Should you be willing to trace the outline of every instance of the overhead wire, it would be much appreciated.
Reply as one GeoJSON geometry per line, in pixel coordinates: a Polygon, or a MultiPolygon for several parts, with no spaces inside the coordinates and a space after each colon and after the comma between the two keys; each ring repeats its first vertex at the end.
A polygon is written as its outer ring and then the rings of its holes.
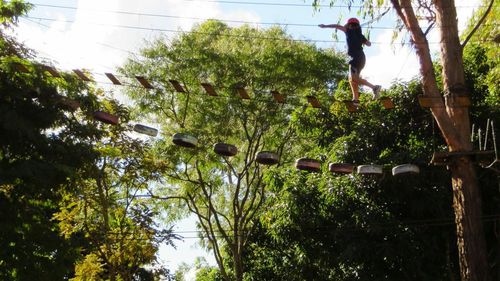
{"type": "MultiPolygon", "coordinates": [[[[180,19],[199,20],[203,21],[210,20],[217,20],[222,22],[233,23],[249,24],[262,25],[285,26],[310,27],[317,27],[317,24],[297,23],[268,22],[256,22],[239,20],[235,20],[214,18],[206,18],[194,17],[178,16],[162,14],[133,12],[117,10],[105,10],[89,9],[85,9],[76,7],[57,5],[39,4],[31,3],[38,7],[43,7],[63,9],[78,10],[82,10],[109,13],[149,17],[168,18],[180,19]]],[[[394,27],[379,27],[375,26],[370,29],[385,29],[392,30],[394,27]]]]}
{"type": "MultiPolygon", "coordinates": [[[[259,39],[264,40],[287,41],[301,42],[318,43],[331,43],[344,44],[347,42],[343,40],[332,40],[310,39],[289,38],[277,37],[260,36],[244,35],[221,33],[216,33],[197,31],[187,31],[176,29],[159,28],[151,27],[146,27],[133,25],[111,24],[107,23],[91,22],[84,22],[82,23],[100,26],[105,26],[117,28],[151,31],[162,32],[185,34],[193,34],[210,35],[226,37],[231,37],[245,39],[259,39]]],[[[75,23],[75,20],[65,20],[52,18],[29,16],[24,16],[21,18],[27,18],[35,20],[56,22],[71,23],[75,23]]],[[[395,45],[410,44],[410,42],[397,43],[395,42],[383,42],[371,41],[372,44],[389,45],[395,45]]],[[[442,42],[426,42],[426,44],[439,44],[442,42]]]]}
{"type": "MultiPolygon", "coordinates": [[[[182,16],[174,15],[170,15],[155,13],[135,12],[119,10],[110,10],[90,9],[82,8],[71,6],[59,5],[55,5],[36,3],[30,3],[38,7],[52,8],[63,9],[76,10],[91,11],[101,13],[110,13],[146,17],[169,18],[180,19],[199,20],[203,21],[210,20],[217,20],[222,22],[247,24],[264,25],[285,26],[308,27],[317,27],[318,24],[302,23],[273,22],[257,22],[238,20],[222,19],[210,17],[209,18],[193,17],[182,16]]],[[[374,26],[370,26],[370,29],[374,29],[393,30],[395,27],[374,26]]],[[[385,14],[390,10],[387,10],[377,17],[378,18],[385,14]]],[[[372,19],[370,22],[364,23],[365,25],[374,21],[372,19]]],[[[390,7],[386,7],[383,9],[387,9],[390,7]]]]}
{"type": "MultiPolygon", "coordinates": [[[[301,7],[313,7],[313,4],[284,3],[272,2],[258,2],[246,1],[224,0],[181,0],[187,2],[209,2],[227,4],[250,5],[256,5],[267,6],[265,5],[274,6],[280,6],[301,7]]],[[[333,8],[362,8],[366,7],[362,5],[344,5],[332,4],[334,5],[326,4],[320,4],[316,7],[333,8]]],[[[385,9],[392,6],[384,6],[377,7],[372,7],[375,9],[385,9]]],[[[459,6],[465,8],[474,8],[477,6],[459,6]]]]}
{"type": "MultiPolygon", "coordinates": [[[[246,39],[260,39],[264,40],[291,41],[305,42],[326,43],[344,43],[347,41],[333,40],[306,39],[283,38],[279,37],[252,36],[247,35],[227,34],[212,33],[208,32],[194,31],[185,31],[176,29],[172,29],[149,27],[145,27],[132,25],[110,24],[106,23],[88,22],[84,23],[93,25],[129,29],[150,31],[165,32],[173,33],[190,34],[214,35],[226,37],[232,37],[246,39]]],[[[60,22],[69,23],[75,23],[75,20],[64,20],[52,18],[41,17],[27,16],[23,16],[23,18],[27,18],[44,21],[60,22]]],[[[380,44],[377,42],[373,42],[371,43],[380,44]]]]}
{"type": "MultiPolygon", "coordinates": [[[[258,2],[246,1],[224,0],[180,0],[186,2],[199,2],[223,4],[247,5],[266,6],[270,6],[293,7],[313,7],[312,4],[286,3],[280,2],[261,2],[263,1],[258,2]]],[[[326,4],[321,4],[316,7],[323,8],[362,8],[366,7],[362,5],[344,5],[332,4],[334,5],[326,4]]],[[[470,8],[485,7],[483,6],[461,6],[455,6],[458,8],[470,8]]],[[[392,6],[382,5],[384,6],[377,7],[373,6],[372,8],[377,9],[385,9],[392,6]]]]}

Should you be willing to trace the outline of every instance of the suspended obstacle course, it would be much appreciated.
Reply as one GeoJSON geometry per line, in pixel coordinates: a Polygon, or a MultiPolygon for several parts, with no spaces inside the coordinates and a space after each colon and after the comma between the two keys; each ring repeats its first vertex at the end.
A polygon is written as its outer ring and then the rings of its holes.
{"type": "MultiPolygon", "coordinates": [[[[75,111],[80,107],[80,103],[75,100],[59,94],[55,93],[50,96],[66,110],[75,111]]],[[[92,117],[96,120],[106,124],[115,125],[119,125],[119,116],[103,111],[96,111],[92,113],[92,117]]],[[[157,129],[140,124],[135,124],[132,129],[133,131],[153,137],[158,136],[158,131],[157,129]]],[[[54,67],[48,65],[40,64],[38,65],[42,70],[42,71],[47,73],[54,78],[63,78],[60,72],[54,67]]],[[[81,80],[87,82],[94,82],[84,71],[77,69],[73,69],[72,72],[81,80]]],[[[14,61],[12,64],[15,70],[22,73],[31,73],[27,66],[19,62],[14,61]]],[[[138,82],[146,89],[154,89],[150,82],[145,78],[141,76],[135,76],[138,82]]],[[[105,73],[105,76],[110,80],[113,85],[123,85],[113,73],[105,73]]]]}
{"type": "MultiPolygon", "coordinates": [[[[353,164],[343,163],[329,163],[328,169],[332,174],[343,175],[352,174],[355,172],[360,175],[383,175],[383,165],[361,165],[357,166],[353,164]]],[[[295,161],[295,169],[311,172],[320,172],[322,163],[318,160],[306,157],[302,157],[295,161]]],[[[193,148],[197,147],[198,142],[196,137],[190,135],[185,133],[177,133],[173,135],[172,142],[176,145],[186,148],[193,148]]],[[[262,165],[275,165],[279,163],[280,159],[279,155],[272,151],[261,151],[256,154],[255,162],[262,165]]],[[[213,151],[220,156],[229,157],[235,156],[238,152],[237,146],[230,144],[220,142],[213,145],[213,151]]],[[[420,171],[419,167],[413,164],[404,164],[393,167],[392,170],[392,175],[396,176],[406,174],[418,174],[420,171]]]]}
{"type": "MultiPolygon", "coordinates": [[[[431,163],[437,165],[448,165],[458,158],[466,156],[473,157],[474,161],[481,163],[486,168],[492,168],[498,161],[498,153],[495,146],[495,151],[489,150],[466,152],[434,152],[431,163]],[[491,163],[485,164],[495,153],[496,159],[491,163]]],[[[361,175],[379,175],[383,173],[382,165],[363,165],[357,166],[345,163],[329,163],[328,170],[334,174],[351,174],[356,172],[361,175]]],[[[467,96],[449,97],[430,97],[422,95],[418,97],[419,103],[422,107],[430,108],[444,105],[439,99],[444,99],[447,105],[452,105],[456,107],[465,107],[470,106],[470,100],[467,96]]],[[[321,163],[315,159],[307,158],[300,158],[295,162],[296,169],[312,172],[319,172],[321,168],[321,163]]],[[[198,142],[197,138],[185,133],[176,133],[173,138],[173,142],[177,145],[188,148],[193,148],[197,146],[198,142]]],[[[271,151],[262,151],[257,154],[255,161],[263,165],[274,165],[279,163],[279,155],[271,151]]],[[[215,153],[222,156],[230,157],[235,155],[239,152],[236,146],[224,143],[216,143],[213,148],[215,153]]],[[[118,116],[102,111],[97,111],[92,114],[95,120],[112,125],[116,125],[120,122],[118,116]]],[[[419,167],[412,164],[403,164],[392,168],[392,175],[420,173],[419,167]]],[[[58,94],[55,99],[68,110],[73,111],[77,110],[80,106],[79,102],[58,94]]],[[[133,131],[153,137],[158,136],[158,130],[141,124],[134,124],[133,131]]],[[[55,67],[41,64],[40,68],[54,78],[64,78],[55,67]]],[[[134,76],[135,80],[145,89],[150,90],[156,88],[145,76],[134,76]]],[[[209,96],[215,97],[219,96],[214,86],[207,82],[201,82],[201,86],[209,96]]],[[[170,83],[177,93],[188,93],[184,85],[175,79],[168,79],[170,83]]],[[[380,103],[386,110],[395,108],[393,101],[387,97],[382,97],[374,101],[380,103]]],[[[271,90],[272,99],[277,103],[284,104],[287,98],[277,90],[271,90]]],[[[236,85],[235,90],[241,99],[252,99],[243,85],[236,85]]],[[[96,82],[86,75],[84,71],[77,69],[71,71],[81,80],[87,82],[96,82]]],[[[305,100],[314,108],[322,108],[321,104],[317,97],[310,95],[305,100]]],[[[31,72],[27,66],[18,62],[12,62],[13,66],[18,72],[25,73],[31,72]]],[[[113,85],[124,85],[113,73],[104,73],[113,85]]],[[[360,109],[351,101],[343,101],[349,112],[355,112],[360,109]]]]}
{"type": "MultiPolygon", "coordinates": [[[[140,75],[136,75],[132,78],[136,80],[141,87],[147,90],[157,89],[152,82],[146,77],[140,75]]],[[[40,68],[54,78],[65,78],[61,74],[55,67],[43,64],[39,64],[40,68]]],[[[128,83],[124,83],[118,79],[117,75],[107,72],[103,75],[110,81],[112,85],[121,86],[138,86],[128,83]]],[[[252,99],[248,91],[242,84],[234,86],[234,89],[237,95],[244,100],[248,100],[252,99]]],[[[199,84],[209,96],[216,97],[220,96],[217,92],[216,88],[211,84],[206,81],[199,84]]],[[[187,87],[177,80],[173,79],[169,79],[168,81],[176,92],[181,93],[188,93],[187,87]]],[[[88,76],[86,71],[78,69],[73,69],[72,71],[77,78],[85,82],[97,82],[88,76]]],[[[268,91],[272,95],[272,99],[277,103],[282,104],[286,103],[286,96],[275,89],[268,91]]],[[[309,104],[314,108],[321,108],[322,105],[318,98],[312,95],[309,95],[305,97],[308,104],[309,104]]],[[[394,104],[390,98],[386,97],[382,97],[377,100],[385,109],[390,109],[394,108],[394,104]]],[[[15,70],[22,73],[29,73],[30,71],[27,66],[19,62],[11,62],[15,70]]],[[[353,105],[352,101],[341,101],[346,105],[348,112],[356,112],[358,108],[353,105]]],[[[335,100],[332,102],[340,102],[335,100]]]]}

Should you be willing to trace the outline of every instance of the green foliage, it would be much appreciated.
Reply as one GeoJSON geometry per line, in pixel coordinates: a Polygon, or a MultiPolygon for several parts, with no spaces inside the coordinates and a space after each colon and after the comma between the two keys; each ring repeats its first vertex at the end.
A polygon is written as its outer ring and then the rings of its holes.
{"type": "MultiPolygon", "coordinates": [[[[426,166],[432,151],[444,149],[441,138],[435,136],[430,115],[419,109],[414,97],[422,92],[418,83],[412,82],[405,85],[397,85],[390,89],[398,109],[381,117],[378,106],[368,105],[365,110],[353,115],[342,116],[340,106],[333,104],[330,117],[326,114],[313,116],[303,115],[297,117],[298,128],[302,134],[316,140],[326,156],[332,162],[392,164],[403,163],[408,161],[420,164],[421,176],[399,178],[365,179],[360,177],[344,178],[310,175],[304,179],[304,175],[281,170],[272,181],[275,194],[270,196],[275,207],[261,217],[261,226],[253,235],[247,258],[248,280],[441,280],[458,278],[457,270],[452,210],[449,205],[451,198],[447,171],[426,166]]],[[[486,119],[499,120],[498,110],[497,71],[498,63],[497,46],[493,43],[484,42],[480,45],[470,43],[464,51],[464,57],[467,85],[470,89],[473,104],[471,108],[473,122],[484,130],[486,119]]],[[[497,214],[499,205],[498,178],[493,171],[478,168],[479,178],[484,201],[483,210],[485,214],[497,214]]],[[[498,249],[498,240],[495,235],[495,227],[487,215],[483,219],[487,235],[488,249],[498,249]]],[[[491,20],[496,18],[494,13],[489,17],[491,23],[484,25],[490,34],[480,32],[476,39],[494,38],[495,25],[491,20]]],[[[498,263],[498,254],[493,250],[489,254],[492,264],[498,263]]],[[[351,5],[355,1],[344,1],[351,5]]]]}
{"type": "MultiPolygon", "coordinates": [[[[80,124],[81,113],[70,112],[63,102],[70,98],[79,100],[83,104],[89,104],[84,108],[90,110],[94,96],[92,91],[74,79],[64,81],[47,78],[40,67],[18,57],[2,55],[0,67],[0,126],[0,213],[2,219],[0,223],[0,280],[59,280],[71,276],[73,269],[72,263],[78,256],[78,249],[83,241],[79,239],[64,239],[59,233],[57,222],[52,219],[52,215],[59,209],[62,191],[71,188],[71,179],[84,164],[94,160],[97,155],[89,142],[100,134],[91,124],[80,124]],[[28,74],[16,70],[16,63],[22,63],[31,70],[28,74]]],[[[1,40],[4,45],[9,43],[1,40]]]]}
{"type": "MultiPolygon", "coordinates": [[[[492,82],[498,67],[496,63],[497,58],[491,58],[488,54],[488,47],[487,47],[472,43],[464,49],[464,68],[467,86],[470,90],[473,106],[471,110],[473,117],[472,122],[484,122],[485,119],[498,120],[500,117],[499,113],[500,93],[496,86],[496,82],[492,82]]],[[[477,125],[483,126],[486,124],[476,124],[477,125]]]]}
{"type": "MultiPolygon", "coordinates": [[[[110,280],[119,280],[154,280],[169,273],[162,266],[145,270],[145,265],[154,265],[159,243],[171,244],[173,237],[170,230],[160,230],[153,220],[158,212],[135,197],[140,190],[144,190],[150,180],[155,180],[155,166],[149,163],[146,153],[147,145],[127,137],[128,110],[114,101],[102,99],[102,92],[86,85],[70,73],[61,73],[62,78],[54,78],[46,74],[43,66],[27,59],[31,52],[11,38],[5,36],[2,29],[0,40],[0,192],[0,280],[110,280]],[[104,125],[93,119],[91,114],[100,109],[120,116],[121,123],[117,126],[104,125]]],[[[28,7],[19,1],[11,1],[7,4],[2,0],[0,7],[3,27],[9,28],[28,7]]]]}
{"type": "MultiPolygon", "coordinates": [[[[252,233],[251,241],[245,256],[248,280],[441,280],[458,277],[455,247],[455,234],[448,172],[442,168],[427,166],[433,151],[446,149],[429,113],[419,107],[415,97],[423,93],[418,81],[393,85],[385,94],[394,100],[397,109],[385,112],[378,104],[362,101],[362,109],[354,114],[346,112],[342,104],[333,104],[328,112],[307,112],[296,115],[292,119],[300,137],[316,140],[303,148],[304,154],[313,153],[318,159],[322,154],[326,162],[363,164],[372,163],[385,165],[386,175],[381,178],[366,178],[359,176],[329,176],[324,168],[321,175],[293,171],[285,167],[265,179],[271,191],[268,197],[269,210],[260,217],[259,227],[252,233]],[[419,176],[389,177],[387,169],[395,165],[408,162],[418,164],[422,170],[419,176]]],[[[492,96],[485,77],[491,73],[492,60],[488,58],[484,46],[470,45],[465,51],[464,57],[467,85],[471,88],[472,106],[472,121],[484,131],[487,119],[498,120],[498,97],[492,96]]],[[[483,193],[484,214],[497,214],[499,204],[498,179],[493,170],[478,168],[481,189],[483,193]]],[[[496,249],[498,242],[494,234],[496,228],[485,216],[484,220],[489,248],[496,249]]],[[[340,88],[336,94],[342,99],[343,92],[340,88]]],[[[493,148],[491,136],[488,150],[493,148]]],[[[493,249],[489,257],[496,257],[493,249]]]]}
{"type": "MultiPolygon", "coordinates": [[[[500,6],[498,2],[494,2],[492,8],[481,25],[476,31],[464,49],[464,60],[476,61],[480,66],[475,69],[484,71],[475,72],[481,75],[475,75],[476,80],[474,82],[482,87],[488,87],[488,93],[485,97],[485,102],[492,106],[499,107],[500,95],[500,91],[498,88],[498,82],[500,79],[500,57],[498,54],[498,46],[500,39],[500,34],[498,30],[497,21],[500,14],[500,6]]],[[[484,14],[491,1],[483,0],[480,7],[474,14],[467,29],[463,32],[462,37],[465,38],[472,30],[479,20],[484,14]]],[[[466,63],[469,71],[477,65],[473,63],[466,63]]]]}
{"type": "Polygon", "coordinates": [[[168,43],[159,39],[143,50],[144,61],[129,61],[122,71],[129,75],[143,75],[158,83],[155,90],[128,89],[128,94],[137,103],[137,112],[143,115],[147,114],[161,125],[164,138],[156,144],[156,159],[165,159],[164,175],[169,185],[159,187],[154,191],[185,199],[179,201],[179,205],[198,215],[199,225],[209,236],[207,246],[214,251],[224,278],[231,275],[238,280],[238,259],[245,244],[245,237],[252,226],[251,221],[262,205],[265,192],[262,178],[265,168],[255,162],[256,153],[262,150],[276,151],[281,157],[281,163],[285,163],[294,156],[290,152],[296,139],[288,125],[292,112],[305,108],[305,96],[314,93],[322,102],[332,99],[328,95],[345,73],[344,58],[330,51],[322,51],[309,44],[295,42],[278,27],[262,30],[246,26],[231,28],[218,21],[207,21],[168,43]],[[199,144],[195,149],[180,148],[171,143],[169,139],[176,132],[188,133],[197,137],[199,144]],[[230,143],[237,146],[239,153],[231,158],[221,157],[212,151],[211,146],[218,142],[230,143]],[[219,97],[209,97],[200,86],[201,81],[212,83],[219,97]],[[175,93],[168,79],[179,80],[187,89],[187,93],[175,93]],[[279,104],[273,101],[270,90],[279,90],[286,98],[287,104],[279,104]],[[245,87],[251,97],[250,101],[241,99],[235,90],[238,86],[245,87]],[[224,250],[234,259],[230,262],[221,256],[224,250]]]}
{"type": "Polygon", "coordinates": [[[14,0],[10,1],[0,0],[0,24],[6,27],[10,26],[14,23],[17,23],[18,17],[23,15],[27,13],[31,9],[33,5],[21,0],[14,0]]]}
{"type": "Polygon", "coordinates": [[[154,263],[159,244],[165,242],[170,245],[174,237],[169,230],[159,230],[153,219],[158,212],[134,197],[152,181],[157,180],[157,172],[148,161],[146,144],[128,137],[128,114],[126,109],[113,101],[97,99],[100,92],[86,86],[69,74],[63,74],[64,80],[47,77],[39,66],[15,57],[4,57],[0,66],[0,89],[3,93],[0,105],[1,146],[0,163],[0,215],[5,218],[1,223],[2,247],[0,254],[0,276],[2,280],[57,280],[71,277],[76,269],[76,280],[94,280],[94,275],[104,276],[119,275],[125,280],[131,280],[135,276],[158,275],[167,273],[166,269],[145,270],[144,265],[154,263]],[[95,110],[103,110],[120,116],[121,124],[116,126],[104,125],[90,118],[95,110]],[[79,102],[80,110],[69,110],[66,103],[71,100],[79,102]],[[21,63],[32,70],[27,73],[16,71],[16,63],[21,63]]]}
{"type": "Polygon", "coordinates": [[[85,256],[84,260],[77,264],[75,268],[75,278],[70,280],[77,280],[86,281],[97,280],[101,279],[100,276],[105,271],[102,264],[102,260],[98,256],[94,254],[89,254],[85,256]]]}
{"type": "Polygon", "coordinates": [[[140,276],[141,280],[157,280],[169,272],[157,263],[156,255],[161,242],[171,246],[175,237],[170,229],[161,230],[154,219],[159,216],[153,205],[148,203],[141,196],[147,193],[148,185],[158,179],[157,172],[148,162],[148,143],[127,136],[128,126],[128,113],[126,109],[112,101],[106,101],[102,103],[106,111],[118,115],[122,123],[107,129],[106,135],[94,143],[94,147],[99,154],[98,159],[80,171],[79,176],[73,178],[73,184],[78,188],[65,194],[63,208],[53,217],[60,222],[61,233],[68,237],[81,234],[90,242],[81,253],[85,256],[76,264],[74,281],[85,280],[134,280],[140,276]],[[146,269],[145,265],[153,267],[146,269]]]}
{"type": "MultiPolygon", "coordinates": [[[[500,138],[498,138],[500,130],[500,106],[500,96],[496,84],[490,80],[498,70],[498,65],[494,63],[499,59],[488,54],[490,47],[484,44],[480,45],[470,42],[464,50],[464,62],[467,86],[470,90],[473,103],[471,110],[471,121],[474,125],[475,136],[473,142],[475,149],[479,149],[480,144],[486,145],[486,150],[494,150],[494,144],[491,130],[494,130],[496,135],[496,147],[500,149],[500,138]],[[494,126],[486,136],[487,127],[486,127],[488,119],[494,122],[494,126]],[[479,130],[483,132],[480,135],[479,130]]],[[[494,170],[491,169],[478,171],[479,183],[481,189],[483,201],[483,212],[487,218],[491,214],[497,214],[500,206],[500,196],[496,187],[498,184],[498,164],[493,166],[494,170]]],[[[498,269],[498,249],[498,240],[494,234],[496,232],[495,225],[491,220],[485,219],[484,223],[488,248],[492,249],[489,255],[491,257],[497,256],[497,262],[492,262],[498,269]]],[[[482,165],[487,166],[493,162],[493,158],[488,158],[482,165]]],[[[492,270],[493,279],[498,278],[500,273],[496,270],[492,270]]]]}
{"type": "MultiPolygon", "coordinates": [[[[322,174],[309,174],[284,167],[265,179],[271,188],[268,197],[269,209],[260,218],[260,225],[254,233],[246,256],[247,280],[441,280],[456,272],[455,254],[449,250],[454,243],[453,213],[450,205],[451,191],[448,187],[448,174],[444,169],[426,166],[433,152],[443,141],[435,134],[429,113],[419,107],[416,98],[421,92],[420,84],[413,82],[396,84],[385,93],[395,101],[396,108],[390,111],[384,110],[379,104],[362,101],[363,107],[357,112],[352,114],[334,104],[329,112],[307,112],[296,117],[294,126],[302,137],[314,140],[317,147],[316,158],[323,154],[325,163],[383,164],[386,171],[382,178],[359,176],[332,176],[324,169],[322,174]],[[391,177],[387,168],[403,163],[417,163],[421,170],[420,176],[391,177]]],[[[310,149],[306,147],[304,153],[308,153],[310,149]]]]}
{"type": "Polygon", "coordinates": [[[195,260],[194,264],[191,266],[185,263],[181,264],[175,273],[174,280],[177,281],[187,281],[186,275],[195,273],[195,281],[220,281],[224,280],[220,274],[219,270],[215,267],[209,265],[204,258],[197,257],[195,260]]]}

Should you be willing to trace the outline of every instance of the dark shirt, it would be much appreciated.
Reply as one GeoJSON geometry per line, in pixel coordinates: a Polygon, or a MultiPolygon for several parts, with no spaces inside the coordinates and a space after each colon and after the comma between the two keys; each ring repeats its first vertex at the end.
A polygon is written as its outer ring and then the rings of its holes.
{"type": "Polygon", "coordinates": [[[361,29],[360,28],[354,29],[349,29],[349,27],[346,31],[346,35],[348,48],[348,53],[351,57],[355,56],[360,53],[363,52],[363,46],[362,48],[363,43],[367,42],[368,41],[365,36],[361,33],[361,29]]]}

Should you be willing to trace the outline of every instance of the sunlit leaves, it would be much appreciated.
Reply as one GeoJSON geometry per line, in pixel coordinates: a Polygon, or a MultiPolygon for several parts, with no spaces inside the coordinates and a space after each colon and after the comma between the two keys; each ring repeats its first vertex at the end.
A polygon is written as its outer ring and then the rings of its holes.
{"type": "MultiPolygon", "coordinates": [[[[127,89],[127,93],[137,104],[136,110],[146,113],[159,123],[163,136],[155,145],[154,150],[157,158],[166,160],[169,164],[163,172],[165,186],[155,186],[155,191],[182,198],[179,202],[179,207],[187,208],[198,216],[199,224],[212,240],[206,245],[218,255],[221,272],[231,264],[231,257],[240,259],[247,235],[253,224],[253,218],[260,211],[266,195],[266,188],[262,181],[262,176],[269,168],[258,165],[255,161],[256,153],[262,150],[276,151],[281,155],[281,163],[287,164],[296,155],[292,147],[307,144],[306,140],[298,139],[289,124],[292,112],[300,112],[304,105],[305,97],[313,91],[323,100],[329,100],[328,94],[346,70],[342,58],[332,51],[322,51],[307,43],[294,41],[280,28],[259,29],[246,25],[236,28],[231,28],[221,22],[210,20],[195,27],[188,33],[182,34],[168,42],[160,40],[150,43],[143,52],[145,58],[140,61],[130,61],[122,68],[124,73],[139,73],[149,77],[156,83],[157,88],[148,92],[134,88],[127,89]],[[187,133],[198,138],[197,148],[185,148],[174,145],[170,139],[176,133],[187,133]],[[234,157],[223,157],[213,152],[213,145],[220,142],[236,145],[238,152],[234,157]],[[270,90],[277,90],[285,96],[286,104],[277,104],[272,97],[270,90]],[[187,93],[176,93],[170,82],[171,78],[178,81],[187,89],[187,93]],[[210,83],[217,93],[217,97],[207,95],[201,86],[202,82],[210,83]],[[247,90],[250,99],[242,99],[237,92],[237,86],[247,90]],[[230,254],[222,259],[220,254],[224,252],[230,254]],[[224,233],[226,229],[232,230],[228,235],[224,233]],[[238,228],[237,236],[231,232],[238,228]]],[[[240,263],[234,270],[242,268],[240,263]]]]}

